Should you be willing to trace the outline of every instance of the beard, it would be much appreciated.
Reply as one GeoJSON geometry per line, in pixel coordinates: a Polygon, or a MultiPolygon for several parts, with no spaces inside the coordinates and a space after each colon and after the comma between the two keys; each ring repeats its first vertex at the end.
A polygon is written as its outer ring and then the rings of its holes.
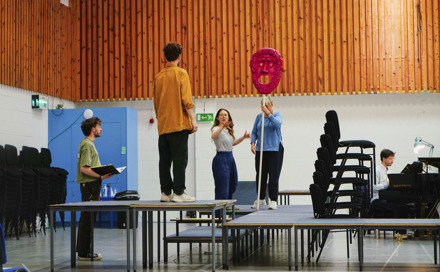
{"type": "Polygon", "coordinates": [[[94,134],[95,138],[97,138],[101,136],[100,133],[101,132],[95,132],[94,134]]]}

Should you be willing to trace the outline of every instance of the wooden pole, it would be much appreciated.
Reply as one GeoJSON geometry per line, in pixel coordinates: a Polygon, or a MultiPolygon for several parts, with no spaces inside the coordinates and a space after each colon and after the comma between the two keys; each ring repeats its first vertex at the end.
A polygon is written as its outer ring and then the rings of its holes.
{"type": "MultiPolygon", "coordinates": [[[[263,150],[264,132],[264,121],[265,117],[263,111],[262,114],[262,121],[261,130],[260,149],[260,159],[259,164],[258,183],[257,202],[257,208],[255,209],[259,210],[260,202],[260,197],[259,199],[261,188],[261,178],[262,168],[263,154],[263,150]]],[[[262,105],[265,105],[265,96],[263,93],[263,98],[262,105]]]]}

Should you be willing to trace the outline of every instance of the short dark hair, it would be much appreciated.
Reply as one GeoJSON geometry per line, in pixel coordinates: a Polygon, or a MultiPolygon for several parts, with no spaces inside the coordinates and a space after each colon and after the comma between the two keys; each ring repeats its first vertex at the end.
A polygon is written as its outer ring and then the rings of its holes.
{"type": "Polygon", "coordinates": [[[179,43],[175,42],[170,42],[172,43],[168,43],[163,49],[163,50],[165,57],[169,62],[174,61],[177,59],[182,52],[183,48],[179,43]]]}
{"type": "Polygon", "coordinates": [[[388,149],[383,149],[380,154],[381,161],[385,158],[387,158],[391,156],[395,156],[395,152],[392,151],[388,149]]]}
{"type": "Polygon", "coordinates": [[[93,117],[85,120],[81,123],[81,127],[82,131],[85,136],[89,136],[91,132],[92,128],[99,124],[100,126],[101,124],[101,120],[97,117],[93,117]]]}

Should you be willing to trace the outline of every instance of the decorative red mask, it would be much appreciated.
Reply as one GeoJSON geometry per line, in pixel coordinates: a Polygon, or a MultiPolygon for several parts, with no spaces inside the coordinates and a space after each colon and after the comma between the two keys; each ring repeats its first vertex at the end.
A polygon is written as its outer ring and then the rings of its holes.
{"type": "Polygon", "coordinates": [[[260,94],[270,94],[278,85],[281,78],[281,74],[283,69],[283,60],[281,54],[277,50],[270,48],[263,48],[254,53],[250,61],[250,65],[252,74],[252,80],[254,85],[260,94]],[[261,83],[259,79],[263,76],[269,76],[270,80],[269,83],[265,84],[261,83]]]}

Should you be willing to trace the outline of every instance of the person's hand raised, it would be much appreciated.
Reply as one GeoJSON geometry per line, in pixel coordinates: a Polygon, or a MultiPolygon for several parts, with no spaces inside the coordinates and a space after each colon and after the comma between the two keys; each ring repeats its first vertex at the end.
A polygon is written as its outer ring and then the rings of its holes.
{"type": "Polygon", "coordinates": [[[226,122],[222,122],[223,128],[225,128],[229,130],[233,129],[230,127],[231,121],[224,121],[226,122]]]}

